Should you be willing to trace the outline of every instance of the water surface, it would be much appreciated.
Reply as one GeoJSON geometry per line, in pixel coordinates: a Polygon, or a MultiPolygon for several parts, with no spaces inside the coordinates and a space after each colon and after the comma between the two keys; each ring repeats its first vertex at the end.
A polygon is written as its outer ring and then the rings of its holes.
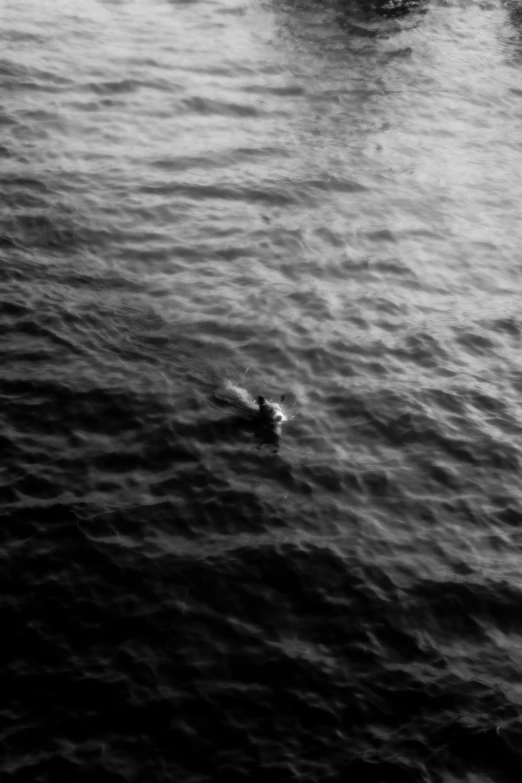
{"type": "Polygon", "coordinates": [[[432,2],[405,16],[387,18],[357,4],[303,0],[100,1],[6,0],[1,8],[0,109],[0,380],[3,638],[2,773],[11,781],[341,781],[435,783],[513,783],[521,777],[521,364],[520,265],[522,16],[515,2],[432,2]],[[284,393],[287,421],[273,438],[227,390],[232,384],[274,400],[284,393]]]}

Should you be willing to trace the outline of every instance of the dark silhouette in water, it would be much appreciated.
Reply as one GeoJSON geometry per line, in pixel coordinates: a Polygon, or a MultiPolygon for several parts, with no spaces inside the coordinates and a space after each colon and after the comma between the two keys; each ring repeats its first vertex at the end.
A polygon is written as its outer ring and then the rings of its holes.
{"type": "Polygon", "coordinates": [[[201,443],[212,444],[219,442],[233,442],[239,440],[243,434],[250,434],[254,439],[258,447],[269,446],[277,452],[281,437],[281,427],[279,423],[275,423],[258,413],[248,415],[238,414],[229,415],[216,420],[204,420],[193,424],[179,423],[175,427],[177,436],[182,440],[186,439],[190,441],[194,440],[201,443]]]}
{"type": "Polygon", "coordinates": [[[413,12],[426,12],[429,0],[335,0],[335,4],[341,17],[345,13],[349,15],[357,8],[365,14],[369,15],[376,14],[382,17],[389,18],[396,18],[401,17],[413,12]]]}
{"type": "Polygon", "coordinates": [[[404,16],[412,12],[421,10],[427,5],[426,0],[371,0],[371,2],[363,2],[363,4],[368,6],[372,10],[379,15],[387,18],[404,16]]]}
{"type": "Polygon", "coordinates": [[[415,12],[426,12],[430,0],[284,0],[279,6],[283,5],[285,10],[289,13],[293,11],[297,13],[322,7],[326,7],[335,10],[339,20],[344,27],[343,19],[363,16],[369,19],[374,15],[386,18],[399,18],[415,12]]]}
{"type": "Polygon", "coordinates": [[[272,422],[263,418],[256,418],[253,422],[253,431],[258,444],[258,448],[265,446],[271,446],[274,453],[278,451],[281,437],[281,424],[272,422]]]}

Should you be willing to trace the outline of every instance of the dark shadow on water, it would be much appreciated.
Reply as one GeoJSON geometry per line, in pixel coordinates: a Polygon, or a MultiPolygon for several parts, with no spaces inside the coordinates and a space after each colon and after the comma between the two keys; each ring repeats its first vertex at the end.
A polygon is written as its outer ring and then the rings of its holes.
{"type": "Polygon", "coordinates": [[[178,424],[176,428],[177,434],[184,439],[203,444],[232,443],[238,443],[245,438],[252,440],[258,449],[268,449],[273,453],[278,453],[282,434],[281,427],[265,420],[254,414],[232,414],[216,420],[205,420],[190,424],[178,424]]]}
{"type": "Polygon", "coordinates": [[[428,4],[426,0],[360,0],[356,3],[349,3],[338,0],[338,5],[345,8],[351,5],[357,5],[363,9],[368,13],[373,13],[388,19],[403,17],[416,12],[426,12],[428,4]]]}
{"type": "Polygon", "coordinates": [[[421,15],[425,14],[429,7],[429,0],[323,0],[283,0],[276,5],[277,13],[294,38],[309,39],[314,48],[329,49],[331,44],[336,42],[339,29],[354,38],[387,38],[401,32],[406,28],[417,25],[421,15]],[[323,35],[331,27],[332,37],[323,35]]]}
{"type": "MultiPolygon", "coordinates": [[[[507,13],[509,21],[511,27],[507,26],[502,32],[502,40],[507,59],[518,66],[522,60],[522,0],[503,0],[502,4],[507,13]]],[[[520,94],[517,88],[511,90],[516,94],[520,94]]]]}

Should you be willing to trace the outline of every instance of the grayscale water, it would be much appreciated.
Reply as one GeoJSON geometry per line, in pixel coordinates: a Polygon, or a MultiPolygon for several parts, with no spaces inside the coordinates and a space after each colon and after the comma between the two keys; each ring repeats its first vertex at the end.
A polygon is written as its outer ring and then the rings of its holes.
{"type": "Polygon", "coordinates": [[[0,498],[2,510],[0,772],[7,782],[257,783],[345,781],[360,783],[514,783],[522,780],[522,492],[521,487],[522,7],[510,2],[430,2],[401,17],[387,18],[349,0],[119,0],[3,0],[0,6],[0,498]],[[283,395],[286,419],[279,433],[260,422],[250,398],[283,395]]]}

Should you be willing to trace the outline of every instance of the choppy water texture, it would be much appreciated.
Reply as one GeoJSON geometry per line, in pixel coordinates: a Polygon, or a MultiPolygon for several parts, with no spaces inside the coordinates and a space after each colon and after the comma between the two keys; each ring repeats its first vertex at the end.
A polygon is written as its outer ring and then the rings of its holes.
{"type": "Polygon", "coordinates": [[[404,17],[387,18],[359,5],[327,0],[96,1],[4,0],[0,8],[1,498],[2,502],[0,771],[5,781],[187,782],[514,783],[522,779],[521,301],[522,11],[514,2],[429,2],[404,17]],[[256,417],[255,396],[277,399],[284,393],[286,420],[279,436],[256,417]]]}

